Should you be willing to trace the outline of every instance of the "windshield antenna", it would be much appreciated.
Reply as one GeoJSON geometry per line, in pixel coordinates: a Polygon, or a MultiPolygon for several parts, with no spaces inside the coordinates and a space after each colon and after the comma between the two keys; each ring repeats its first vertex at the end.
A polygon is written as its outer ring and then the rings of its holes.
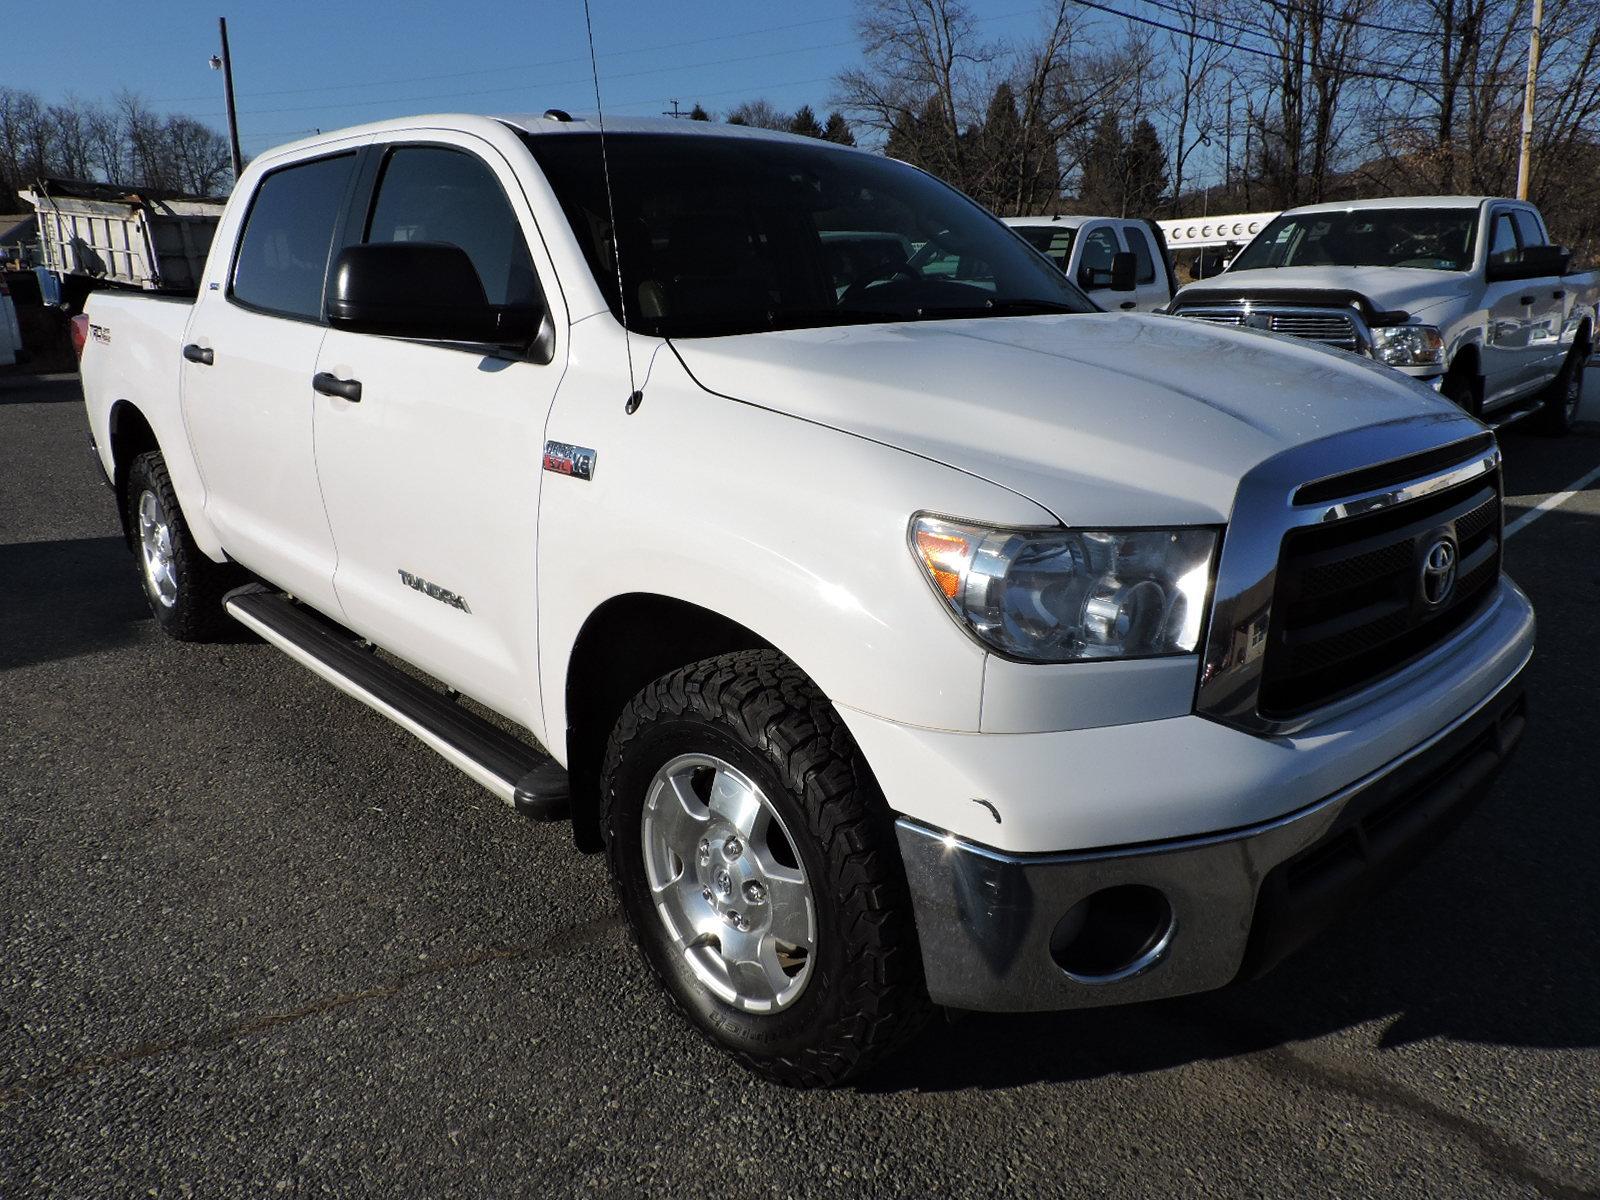
{"type": "Polygon", "coordinates": [[[642,392],[637,388],[631,354],[631,344],[615,207],[609,171],[604,122],[589,0],[583,0],[586,28],[596,102],[603,173],[618,290],[619,307],[622,321],[630,389],[625,411],[629,414],[636,412],[642,401],[642,392]]]}

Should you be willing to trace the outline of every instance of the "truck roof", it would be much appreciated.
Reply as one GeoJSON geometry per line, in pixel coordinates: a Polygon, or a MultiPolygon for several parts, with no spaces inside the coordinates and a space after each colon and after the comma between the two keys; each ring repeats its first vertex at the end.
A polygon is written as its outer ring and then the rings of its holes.
{"type": "Polygon", "coordinates": [[[1013,227],[1046,227],[1053,226],[1069,229],[1076,229],[1091,221],[1124,219],[1114,217],[1091,214],[1066,214],[1053,216],[1040,216],[1002,217],[1003,224],[1013,227]]]}
{"type": "Polygon", "coordinates": [[[1283,211],[1294,214],[1351,211],[1375,209],[1414,208],[1450,209],[1455,208],[1475,208],[1497,197],[1456,195],[1435,195],[1431,196],[1403,196],[1344,201],[1338,201],[1295,207],[1283,211]]]}

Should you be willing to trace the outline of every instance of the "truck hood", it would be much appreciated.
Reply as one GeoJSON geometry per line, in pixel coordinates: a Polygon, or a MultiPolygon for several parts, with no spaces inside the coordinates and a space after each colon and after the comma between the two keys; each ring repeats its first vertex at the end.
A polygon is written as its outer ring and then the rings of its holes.
{"type": "Polygon", "coordinates": [[[1362,295],[1374,310],[1414,313],[1436,304],[1460,291],[1464,274],[1457,272],[1402,268],[1364,267],[1286,267],[1226,272],[1182,287],[1175,301],[1178,306],[1189,300],[1246,298],[1269,295],[1278,300],[1282,293],[1344,291],[1362,295]]]}
{"type": "Polygon", "coordinates": [[[689,374],[709,391],[896,447],[985,478],[1032,499],[1068,526],[1225,522],[1240,478],[1253,466],[1291,446],[1387,420],[1430,415],[1441,422],[1440,441],[1478,429],[1454,407],[1395,371],[1310,342],[1161,316],[1109,313],[892,324],[786,331],[673,342],[689,374]]]}

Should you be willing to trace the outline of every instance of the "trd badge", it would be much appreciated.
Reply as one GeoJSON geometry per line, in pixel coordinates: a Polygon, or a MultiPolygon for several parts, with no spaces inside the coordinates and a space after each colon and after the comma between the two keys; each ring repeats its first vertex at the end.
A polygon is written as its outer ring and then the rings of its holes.
{"type": "Polygon", "coordinates": [[[597,456],[595,450],[556,441],[547,441],[544,452],[543,469],[554,473],[572,476],[584,480],[592,480],[597,456]]]}

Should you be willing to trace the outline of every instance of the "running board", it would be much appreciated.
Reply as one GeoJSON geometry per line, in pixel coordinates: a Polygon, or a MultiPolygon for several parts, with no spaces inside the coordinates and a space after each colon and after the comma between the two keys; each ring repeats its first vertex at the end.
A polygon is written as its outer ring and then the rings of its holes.
{"type": "Polygon", "coordinates": [[[226,612],[262,638],[333,685],[401,726],[509,805],[537,820],[565,819],[569,809],[566,773],[561,765],[538,748],[511,735],[363,648],[360,642],[282,594],[256,583],[229,592],[223,601],[226,612]]]}
{"type": "Polygon", "coordinates": [[[1492,415],[1492,419],[1486,418],[1486,423],[1493,429],[1497,430],[1532,416],[1540,411],[1544,407],[1540,401],[1529,405],[1523,405],[1508,411],[1501,415],[1492,415]]]}

